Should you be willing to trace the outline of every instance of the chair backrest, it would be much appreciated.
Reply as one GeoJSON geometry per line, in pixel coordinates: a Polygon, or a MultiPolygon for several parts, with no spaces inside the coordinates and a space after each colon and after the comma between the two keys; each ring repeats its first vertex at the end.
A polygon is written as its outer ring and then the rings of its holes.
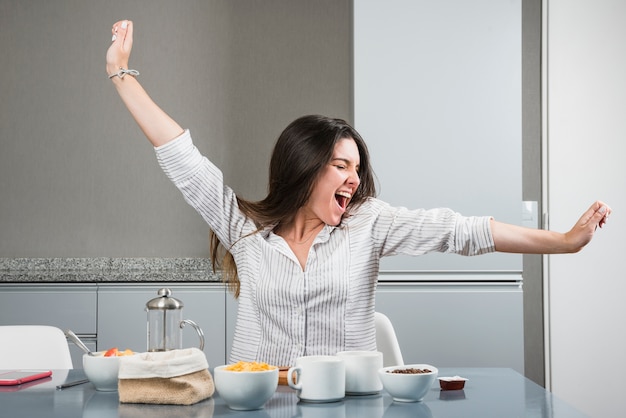
{"type": "Polygon", "coordinates": [[[72,369],[73,365],[67,340],[63,331],[58,328],[50,326],[28,325],[14,325],[10,326],[0,326],[0,369],[72,369]]]}
{"type": "Polygon", "coordinates": [[[387,316],[379,312],[375,312],[375,324],[376,332],[377,350],[383,353],[383,366],[385,367],[399,365],[403,365],[404,363],[401,351],[393,325],[387,316]]]}

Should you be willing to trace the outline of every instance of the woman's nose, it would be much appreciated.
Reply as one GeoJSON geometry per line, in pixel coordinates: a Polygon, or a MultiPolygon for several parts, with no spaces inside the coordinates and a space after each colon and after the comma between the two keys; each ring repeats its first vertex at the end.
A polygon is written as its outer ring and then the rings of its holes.
{"type": "Polygon", "coordinates": [[[352,170],[347,180],[347,183],[354,186],[356,188],[360,183],[360,178],[357,171],[356,170],[352,170]]]}

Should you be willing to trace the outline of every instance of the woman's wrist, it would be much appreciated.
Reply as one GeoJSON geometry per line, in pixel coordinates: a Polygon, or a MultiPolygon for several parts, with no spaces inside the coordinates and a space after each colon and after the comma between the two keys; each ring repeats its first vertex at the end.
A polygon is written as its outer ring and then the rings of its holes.
{"type": "Polygon", "coordinates": [[[116,64],[118,65],[107,63],[105,69],[107,76],[115,72],[120,69],[121,64],[116,64]]]}
{"type": "Polygon", "coordinates": [[[127,75],[129,75],[135,77],[141,74],[138,71],[134,69],[129,69],[121,67],[120,66],[118,70],[109,74],[108,78],[111,79],[115,77],[122,79],[127,75]]]}

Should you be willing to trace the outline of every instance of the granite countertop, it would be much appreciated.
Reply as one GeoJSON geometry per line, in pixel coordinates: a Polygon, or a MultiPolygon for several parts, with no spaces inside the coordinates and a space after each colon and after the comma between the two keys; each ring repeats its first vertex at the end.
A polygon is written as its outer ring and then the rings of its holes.
{"type": "Polygon", "coordinates": [[[141,282],[221,282],[221,275],[213,273],[210,260],[206,258],[106,258],[0,258],[0,283],[45,283],[52,282],[75,283],[141,282]]]}

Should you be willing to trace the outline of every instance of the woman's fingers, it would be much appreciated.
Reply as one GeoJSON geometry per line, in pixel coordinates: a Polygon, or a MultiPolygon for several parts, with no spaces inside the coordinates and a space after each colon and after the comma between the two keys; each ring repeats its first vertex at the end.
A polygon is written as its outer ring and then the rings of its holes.
{"type": "Polygon", "coordinates": [[[115,23],[112,28],[112,43],[119,39],[123,46],[128,46],[128,43],[132,43],[132,34],[133,32],[132,21],[127,20],[123,20],[115,23]]]}
{"type": "Polygon", "coordinates": [[[600,201],[598,201],[593,204],[589,210],[591,213],[590,218],[596,226],[602,227],[606,222],[611,212],[611,208],[607,205],[600,201]]]}
{"type": "Polygon", "coordinates": [[[132,47],[132,40],[133,26],[131,21],[127,20],[122,20],[113,24],[111,30],[112,38],[112,42],[106,54],[107,70],[107,74],[112,74],[116,72],[121,68],[127,68],[129,57],[132,47]]]}
{"type": "Polygon", "coordinates": [[[118,37],[118,31],[121,26],[123,21],[117,21],[112,27],[112,42],[114,42],[118,37]]]}

